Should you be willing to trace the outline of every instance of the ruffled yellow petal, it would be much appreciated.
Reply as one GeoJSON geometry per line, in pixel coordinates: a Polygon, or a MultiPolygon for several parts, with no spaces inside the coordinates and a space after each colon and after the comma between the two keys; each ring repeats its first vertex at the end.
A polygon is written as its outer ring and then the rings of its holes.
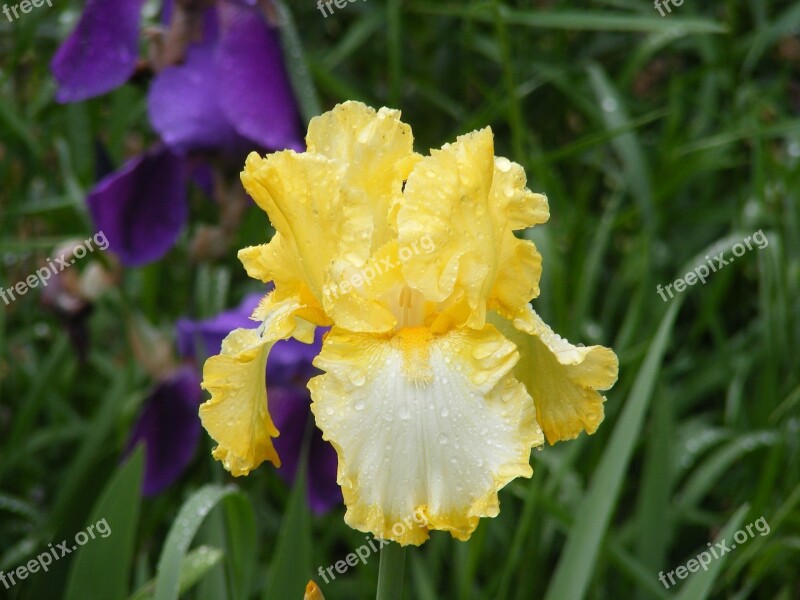
{"type": "Polygon", "coordinates": [[[272,312],[273,306],[290,299],[296,300],[298,304],[304,308],[302,318],[318,325],[325,326],[331,323],[319,301],[302,277],[303,269],[298,256],[280,233],[276,233],[269,244],[247,247],[239,251],[238,256],[249,276],[265,283],[274,281],[275,291],[268,296],[269,304],[263,305],[260,311],[262,316],[253,316],[257,320],[263,320],[265,314],[272,312]]]}
{"type": "Polygon", "coordinates": [[[267,253],[257,262],[248,252],[243,255],[255,275],[263,279],[279,275],[295,286],[307,286],[309,292],[322,304],[322,292],[329,268],[336,261],[345,260],[359,266],[369,258],[372,229],[372,212],[366,198],[349,192],[342,184],[346,173],[345,164],[319,155],[283,151],[261,158],[255,153],[250,153],[241,176],[245,188],[261,208],[265,210],[280,236],[269,243],[267,253]]]}
{"type": "Polygon", "coordinates": [[[593,434],[604,418],[604,397],[596,391],[609,389],[616,382],[618,374],[618,360],[613,351],[603,346],[576,347],[553,332],[529,305],[513,320],[513,327],[501,317],[494,317],[490,320],[511,340],[519,347],[522,358],[516,368],[516,374],[525,384],[535,403],[537,419],[549,443],[575,438],[583,431],[593,434]]]}
{"type": "Polygon", "coordinates": [[[346,261],[339,261],[331,267],[330,276],[323,290],[323,304],[327,312],[338,326],[356,332],[386,332],[395,327],[397,320],[391,308],[387,297],[392,290],[404,285],[398,259],[396,242],[389,242],[372,255],[367,262],[357,267],[346,261]]]}
{"type": "Polygon", "coordinates": [[[539,294],[538,284],[541,276],[541,257],[532,242],[515,238],[513,231],[545,223],[549,218],[549,209],[546,196],[532,192],[526,188],[526,179],[523,167],[503,157],[496,157],[490,199],[496,221],[499,225],[500,255],[498,271],[489,299],[489,306],[508,316],[514,314],[539,294]]]}
{"type": "Polygon", "coordinates": [[[351,527],[405,544],[422,544],[432,529],[448,531],[457,539],[468,540],[481,518],[499,514],[498,490],[514,478],[531,476],[530,449],[544,443],[529,394],[510,373],[518,359],[517,349],[490,325],[481,330],[459,329],[438,337],[425,327],[402,329],[395,336],[359,334],[333,328],[314,364],[327,372],[311,380],[312,410],[325,439],[330,440],[339,454],[338,478],[347,508],[345,520],[351,527]]]}
{"type": "Polygon", "coordinates": [[[235,476],[246,475],[266,460],[280,467],[280,460],[270,439],[279,435],[270,417],[268,410],[265,377],[266,362],[269,352],[276,341],[287,338],[297,329],[298,323],[295,315],[298,309],[296,302],[285,302],[276,308],[266,321],[257,329],[238,329],[229,334],[223,342],[220,354],[209,358],[204,365],[202,386],[211,393],[211,398],[200,407],[200,416],[203,426],[218,444],[212,454],[235,476]]]}
{"type": "Polygon", "coordinates": [[[546,197],[527,190],[524,172],[519,165],[493,155],[493,136],[489,128],[461,137],[420,161],[408,177],[403,202],[397,213],[399,247],[412,245],[425,235],[432,240],[435,250],[431,253],[410,253],[403,263],[403,272],[408,282],[431,300],[444,303],[442,313],[456,324],[464,323],[478,329],[484,325],[487,306],[512,315],[539,293],[538,283],[541,273],[541,258],[532,242],[515,238],[513,231],[545,222],[549,216],[546,197]]]}
{"type": "Polygon", "coordinates": [[[372,209],[374,227],[371,250],[376,250],[390,240],[389,208],[400,197],[403,183],[420,157],[413,152],[413,137],[410,126],[400,121],[400,111],[382,108],[378,111],[359,102],[348,101],[311,120],[306,140],[309,153],[315,153],[343,163],[346,167],[342,184],[350,188],[350,194],[361,196],[372,209]]]}
{"type": "Polygon", "coordinates": [[[489,207],[489,196],[493,172],[493,137],[489,128],[458,137],[455,143],[446,145],[420,161],[409,176],[404,193],[404,200],[397,213],[398,241],[400,247],[410,247],[424,236],[429,236],[436,251],[429,253],[408,253],[402,263],[405,280],[432,301],[443,302],[460,293],[464,294],[472,312],[468,325],[481,328],[485,317],[486,299],[493,283],[497,267],[499,246],[489,207]]]}

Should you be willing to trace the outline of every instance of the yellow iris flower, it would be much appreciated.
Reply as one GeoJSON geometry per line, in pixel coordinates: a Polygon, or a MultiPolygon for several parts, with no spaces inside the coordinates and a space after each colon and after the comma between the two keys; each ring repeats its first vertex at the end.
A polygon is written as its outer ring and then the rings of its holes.
{"type": "Polygon", "coordinates": [[[205,428],[218,444],[213,453],[233,475],[246,475],[265,460],[281,464],[270,439],[279,435],[269,416],[264,376],[267,357],[274,342],[291,336],[310,343],[315,326],[332,326],[314,363],[325,373],[309,381],[316,424],[339,453],[338,479],[347,508],[345,520],[351,527],[405,544],[422,544],[431,529],[446,530],[461,541],[469,538],[481,518],[499,514],[498,490],[516,477],[531,477],[531,448],[595,431],[603,418],[603,397],[596,391],[610,388],[617,379],[618,359],[608,347],[574,347],[546,326],[528,303],[539,294],[541,258],[532,242],[517,238],[513,232],[546,222],[550,214],[545,196],[528,191],[523,167],[495,154],[490,128],[465,135],[424,157],[414,152],[411,128],[400,120],[399,111],[347,102],[310,121],[306,152],[282,151],[263,158],[252,152],[241,176],[246,190],[268,215],[277,232],[268,244],[240,250],[239,256],[250,277],[276,284],[252,316],[263,324],[255,330],[236,329],[225,340],[220,355],[209,358],[204,369],[204,386],[212,396],[199,410],[205,428]]]}

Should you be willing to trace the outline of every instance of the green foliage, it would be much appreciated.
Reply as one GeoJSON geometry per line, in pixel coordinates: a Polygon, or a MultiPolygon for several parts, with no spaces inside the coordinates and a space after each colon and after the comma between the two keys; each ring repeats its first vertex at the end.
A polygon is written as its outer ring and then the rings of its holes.
{"type": "MultiPolygon", "coordinates": [[[[324,19],[312,2],[283,2],[278,13],[290,12],[295,27],[284,31],[284,42],[305,118],[348,98],[402,109],[421,153],[487,124],[495,131],[496,152],[525,166],[531,189],[547,193],[553,218],[530,234],[543,256],[542,292],[534,306],[570,342],[611,346],[620,358],[620,379],[607,395],[606,420],[596,434],[533,452],[534,478],[514,481],[501,494],[501,515],[484,521],[466,544],[439,533],[406,555],[405,598],[479,600],[666,598],[794,599],[800,592],[800,372],[796,355],[800,342],[800,128],[798,5],[789,1],[684,3],[662,18],[650,2],[620,0],[532,2],[508,1],[369,0],[351,3],[324,19]],[[707,547],[763,516],[772,528],[667,590],[657,575],[678,568],[707,547]],[[760,229],[770,241],[665,302],[656,292],[760,229]]],[[[219,464],[209,460],[210,442],[176,486],[138,505],[138,456],[122,463],[128,435],[152,380],[129,342],[128,318],[136,312],[168,337],[177,318],[210,316],[257,288],[237,262],[235,248],[267,241],[267,217],[252,207],[223,258],[193,263],[188,249],[198,230],[217,221],[219,209],[194,190],[191,222],[175,249],[156,265],[123,271],[118,286],[95,303],[85,324],[89,350],[82,361],[67,322],[42,304],[39,289],[0,309],[0,569],[8,572],[105,516],[114,533],[56,562],[49,573],[35,573],[0,596],[12,598],[80,597],[85,586],[110,585],[108,597],[213,599],[298,598],[303,582],[314,578],[329,600],[375,597],[379,559],[375,556],[326,584],[316,574],[363,544],[364,535],[345,526],[342,509],[314,518],[303,505],[303,484],[290,488],[266,465],[230,488],[219,464]]],[[[47,64],[80,9],[56,3],[13,24],[0,21],[0,285],[6,288],[33,272],[61,241],[92,234],[84,197],[96,180],[95,142],[102,142],[115,166],[156,140],[146,117],[146,88],[140,80],[82,105],[57,105],[47,64]]]]}

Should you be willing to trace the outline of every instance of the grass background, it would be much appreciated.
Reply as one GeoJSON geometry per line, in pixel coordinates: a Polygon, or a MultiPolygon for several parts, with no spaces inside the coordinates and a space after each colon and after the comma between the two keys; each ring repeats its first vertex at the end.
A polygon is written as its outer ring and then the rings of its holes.
{"type": "MultiPolygon", "coordinates": [[[[513,481],[502,493],[500,517],[485,519],[467,544],[440,533],[407,557],[406,599],[716,598],[800,599],[800,457],[798,445],[800,394],[800,167],[800,5],[788,1],[685,3],[664,18],[645,0],[518,2],[358,1],[324,19],[310,0],[288,6],[299,44],[287,56],[293,73],[309,72],[298,88],[306,116],[348,98],[402,109],[422,152],[462,133],[491,124],[497,152],[525,165],[531,189],[548,194],[553,218],[532,235],[544,257],[542,293],[534,304],[554,329],[575,343],[610,345],[620,357],[620,380],[608,395],[605,422],[595,435],[533,453],[534,479],[513,481]],[[764,516],[771,528],[668,591],[657,576],[684,563],[717,538],[764,516]],[[770,241],[665,304],[655,290],[760,229],[770,241]]],[[[0,567],[6,572],[106,515],[115,532],[1,594],[0,598],[78,598],[177,597],[177,588],[199,580],[183,597],[200,599],[301,598],[304,582],[360,545],[364,535],[343,525],[341,509],[315,520],[306,512],[300,489],[289,490],[267,466],[234,485],[208,455],[208,439],[185,477],[156,499],[139,500],[140,458],[120,462],[128,433],[152,382],[129,342],[130,320],[141,317],[168,337],[177,317],[213,315],[255,288],[235,259],[235,248],[267,239],[266,219],[253,208],[224,259],[191,263],[188,248],[194,231],[217,220],[216,208],[195,193],[190,224],[177,247],[156,264],[123,272],[119,285],[96,303],[88,320],[90,350],[82,364],[60,319],[44,309],[36,290],[0,311],[0,567]]],[[[116,165],[155,139],[145,114],[145,81],[82,104],[56,105],[48,61],[76,18],[81,5],[60,1],[0,27],[0,285],[8,287],[28,274],[61,240],[93,234],[84,196],[96,179],[95,143],[102,142],[116,165]]],[[[378,558],[322,587],[328,600],[373,597],[378,558]]]]}

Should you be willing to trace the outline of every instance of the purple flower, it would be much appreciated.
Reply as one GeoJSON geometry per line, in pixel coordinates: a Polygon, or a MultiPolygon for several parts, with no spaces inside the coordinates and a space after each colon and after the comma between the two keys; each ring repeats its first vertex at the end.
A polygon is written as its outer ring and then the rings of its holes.
{"type": "Polygon", "coordinates": [[[90,211],[99,230],[104,232],[109,242],[109,249],[119,256],[121,263],[131,266],[146,264],[163,256],[174,244],[187,217],[185,172],[187,168],[184,160],[166,147],[158,147],[127,162],[122,168],[101,180],[90,192],[87,201],[90,211]]]}
{"type": "MultiPolygon", "coordinates": [[[[148,92],[148,116],[164,145],[131,160],[97,184],[89,196],[89,208],[97,229],[107,233],[112,248],[125,266],[138,266],[160,259],[174,244],[187,220],[186,198],[187,154],[224,153],[240,161],[249,150],[303,149],[297,109],[286,73],[277,32],[266,21],[260,9],[242,0],[196,1],[191,8],[177,7],[167,0],[163,10],[168,27],[174,25],[162,40],[163,45],[177,46],[182,58],[158,71],[148,92]],[[201,16],[199,31],[169,35],[181,28],[170,22],[177,9],[201,16]]],[[[51,64],[58,83],[57,99],[62,102],[78,101],[111,91],[126,82],[134,72],[138,56],[140,14],[143,0],[89,0],[76,28],[59,49],[51,64]]]]}
{"type": "MultiPolygon", "coordinates": [[[[311,362],[321,349],[323,330],[318,328],[314,344],[307,344],[291,339],[277,342],[270,352],[266,372],[270,413],[280,433],[274,444],[283,462],[278,471],[285,480],[292,481],[295,475],[308,422],[310,418],[310,394],[306,386],[308,379],[319,373],[311,362]]],[[[255,328],[258,324],[249,318],[262,296],[257,294],[247,296],[238,308],[221,313],[210,319],[199,321],[181,319],[177,324],[179,351],[184,355],[200,359],[219,353],[223,338],[235,328],[255,328]]],[[[307,480],[308,503],[314,512],[320,514],[342,503],[341,491],[336,482],[337,456],[333,447],[322,439],[320,431],[314,427],[310,441],[307,480]]]]}
{"type": "Polygon", "coordinates": [[[186,469],[194,456],[201,435],[201,426],[197,412],[202,399],[199,376],[193,367],[186,366],[179,369],[157,385],[145,402],[141,413],[128,442],[128,453],[139,444],[144,444],[146,457],[143,495],[150,496],[157,494],[173,483],[186,469]]]}
{"type": "Polygon", "coordinates": [[[126,82],[134,72],[138,56],[139,28],[140,13],[145,0],[88,0],[81,18],[75,30],[60,47],[52,61],[51,68],[59,84],[56,99],[60,102],[77,102],[112,90],[126,82]]]}

